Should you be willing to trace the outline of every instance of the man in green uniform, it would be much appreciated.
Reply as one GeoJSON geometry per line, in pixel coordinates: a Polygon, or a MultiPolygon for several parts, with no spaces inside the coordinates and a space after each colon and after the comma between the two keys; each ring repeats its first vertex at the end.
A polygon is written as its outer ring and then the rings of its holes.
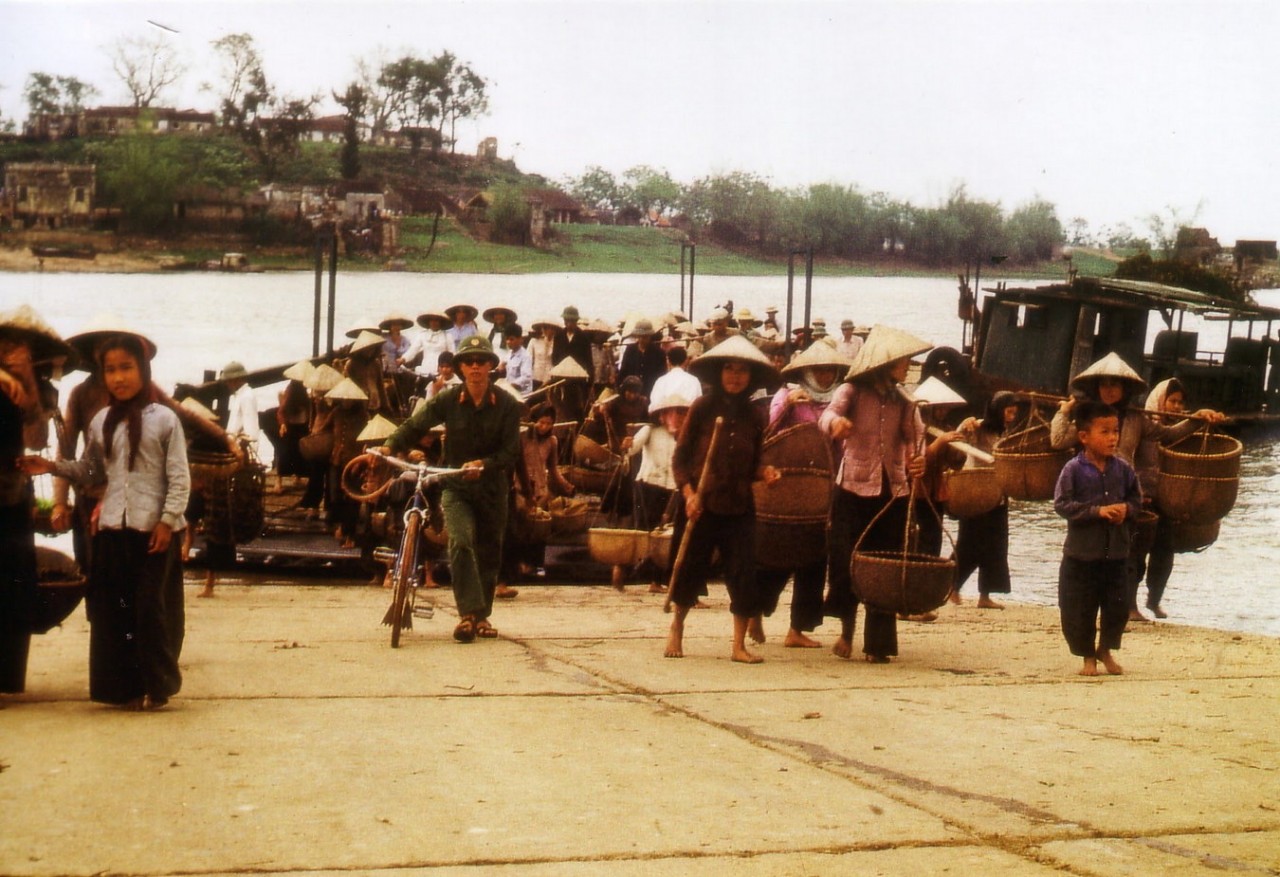
{"type": "Polygon", "coordinates": [[[447,388],[421,406],[387,441],[387,450],[401,455],[414,449],[433,426],[445,425],[444,465],[465,469],[464,475],[445,480],[442,499],[454,596],[460,619],[452,635],[458,642],[471,643],[476,637],[493,638],[498,634],[489,622],[500,563],[511,479],[519,450],[519,429],[523,406],[508,393],[493,385],[490,374],[499,361],[487,339],[479,334],[462,339],[453,357],[463,384],[447,388]]]}

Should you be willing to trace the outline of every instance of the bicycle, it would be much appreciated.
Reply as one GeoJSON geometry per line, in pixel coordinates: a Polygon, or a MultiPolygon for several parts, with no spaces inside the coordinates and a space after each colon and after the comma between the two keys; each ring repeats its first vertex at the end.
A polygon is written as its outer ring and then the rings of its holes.
{"type": "Polygon", "coordinates": [[[403,516],[403,530],[398,549],[379,547],[373,551],[373,558],[387,565],[392,575],[392,601],[381,623],[391,627],[391,646],[398,649],[402,630],[412,628],[413,617],[428,619],[433,618],[434,606],[428,603],[418,606],[416,602],[417,591],[422,585],[421,538],[423,522],[430,510],[425,488],[448,477],[462,473],[462,469],[433,467],[423,463],[413,463],[378,454],[365,454],[354,458],[344,468],[341,487],[351,498],[364,502],[374,501],[387,491],[396,480],[414,484],[413,494],[403,516]],[[400,469],[399,474],[386,479],[373,479],[373,470],[385,465],[400,469]],[[360,488],[352,488],[347,481],[352,474],[359,477],[360,488]],[[371,486],[375,480],[383,481],[378,487],[371,486]]]}

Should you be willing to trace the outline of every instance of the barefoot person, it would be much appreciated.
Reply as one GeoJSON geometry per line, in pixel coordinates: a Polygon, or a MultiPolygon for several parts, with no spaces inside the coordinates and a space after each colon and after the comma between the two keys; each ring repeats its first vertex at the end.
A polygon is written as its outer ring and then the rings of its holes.
{"type": "Polygon", "coordinates": [[[1069,522],[1059,571],[1059,603],[1062,629],[1072,654],[1084,659],[1080,675],[1096,676],[1098,661],[1115,676],[1124,672],[1111,653],[1119,649],[1128,616],[1126,601],[1126,570],[1131,532],[1126,522],[1136,517],[1141,507],[1141,494],[1134,469],[1116,454],[1120,438],[1118,411],[1101,402],[1084,402],[1074,407],[1078,442],[1083,450],[1063,467],[1055,489],[1054,510],[1069,522]]]}
{"type": "Polygon", "coordinates": [[[692,371],[712,386],[710,391],[692,404],[672,457],[673,475],[683,501],[678,503],[673,545],[680,545],[685,526],[692,528],[683,567],[675,575],[672,593],[673,617],[664,656],[683,657],[683,635],[686,616],[706,591],[713,551],[719,550],[733,618],[732,661],[759,664],[763,659],[747,650],[745,642],[749,621],[759,613],[761,605],[755,574],[753,480],[772,482],[780,476],[776,469],[758,466],[765,421],[750,401],[751,391],[777,376],[767,358],[745,338],[728,339],[693,362],[692,371]],[[716,453],[708,459],[716,418],[723,418],[716,453]],[[706,485],[699,485],[705,469],[706,485]]]}
{"type": "Polygon", "coordinates": [[[474,333],[463,338],[453,358],[462,375],[462,385],[447,388],[422,405],[388,440],[385,450],[402,455],[418,448],[419,443],[435,425],[445,424],[444,465],[467,470],[464,475],[444,481],[442,501],[453,590],[459,618],[452,637],[461,644],[498,636],[489,620],[498,578],[508,509],[510,485],[520,447],[521,402],[492,383],[491,376],[499,361],[486,337],[474,333]]]}

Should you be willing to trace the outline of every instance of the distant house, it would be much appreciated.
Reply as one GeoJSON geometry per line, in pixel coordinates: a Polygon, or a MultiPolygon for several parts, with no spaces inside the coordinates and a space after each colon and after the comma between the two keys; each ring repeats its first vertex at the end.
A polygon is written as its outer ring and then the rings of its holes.
{"type": "Polygon", "coordinates": [[[92,216],[96,171],[94,165],[75,165],[60,163],[10,163],[5,167],[4,186],[4,213],[14,223],[24,227],[61,228],[66,226],[87,224],[92,216]]]}
{"type": "Polygon", "coordinates": [[[1277,242],[1273,240],[1237,240],[1233,249],[1237,265],[1247,261],[1262,262],[1276,262],[1278,257],[1277,242]]]}
{"type": "Polygon", "coordinates": [[[141,130],[159,134],[174,133],[199,133],[213,129],[216,125],[215,114],[192,109],[178,110],[173,108],[95,107],[83,111],[79,117],[79,131],[82,136],[116,136],[141,130]]]}
{"type": "Polygon", "coordinates": [[[331,115],[315,118],[306,124],[301,139],[313,142],[340,142],[344,139],[346,127],[346,118],[342,115],[331,115]]]}
{"type": "Polygon", "coordinates": [[[544,188],[525,191],[525,200],[532,204],[537,201],[537,206],[544,212],[546,224],[562,224],[581,223],[584,219],[585,210],[582,204],[572,197],[558,189],[544,188]]]}
{"type": "Polygon", "coordinates": [[[46,141],[68,139],[79,136],[80,124],[80,114],[41,113],[28,118],[23,127],[23,135],[28,138],[46,141]]]}
{"type": "Polygon", "coordinates": [[[267,214],[281,218],[296,219],[323,213],[329,205],[330,200],[327,193],[323,187],[300,186],[287,186],[274,183],[260,187],[253,202],[267,214]]]}

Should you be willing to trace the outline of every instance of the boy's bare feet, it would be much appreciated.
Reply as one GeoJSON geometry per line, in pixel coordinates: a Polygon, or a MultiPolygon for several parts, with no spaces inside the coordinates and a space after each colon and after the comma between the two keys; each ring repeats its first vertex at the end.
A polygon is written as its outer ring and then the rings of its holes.
{"type": "Polygon", "coordinates": [[[1005,607],[1001,604],[990,598],[991,597],[983,593],[980,597],[977,603],[978,608],[989,609],[1003,610],[1005,607]]]}
{"type": "Polygon", "coordinates": [[[754,664],[758,664],[763,663],[763,658],[750,652],[743,646],[735,646],[732,651],[732,661],[741,663],[754,664]]]}
{"type": "Polygon", "coordinates": [[[850,659],[852,652],[852,648],[850,640],[842,635],[834,643],[832,649],[832,653],[836,656],[843,659],[850,659]]]}
{"type": "Polygon", "coordinates": [[[948,594],[947,601],[953,605],[962,605],[963,600],[959,592],[953,588],[948,594]]]}
{"type": "Polygon", "coordinates": [[[1110,651],[1106,649],[1099,649],[1097,653],[1097,660],[1101,662],[1109,674],[1114,675],[1122,675],[1124,671],[1121,665],[1116,662],[1110,651]]]}
{"type": "Polygon", "coordinates": [[[750,618],[747,627],[747,633],[753,642],[758,644],[762,644],[766,642],[766,637],[763,626],[762,618],[759,614],[750,618]]]}
{"type": "Polygon", "coordinates": [[[821,648],[821,644],[804,633],[791,628],[788,631],[784,640],[784,647],[791,648],[821,648]]]}
{"type": "Polygon", "coordinates": [[[1082,668],[1078,671],[1078,675],[1092,677],[1099,675],[1098,674],[1096,658],[1084,658],[1082,668]]]}

